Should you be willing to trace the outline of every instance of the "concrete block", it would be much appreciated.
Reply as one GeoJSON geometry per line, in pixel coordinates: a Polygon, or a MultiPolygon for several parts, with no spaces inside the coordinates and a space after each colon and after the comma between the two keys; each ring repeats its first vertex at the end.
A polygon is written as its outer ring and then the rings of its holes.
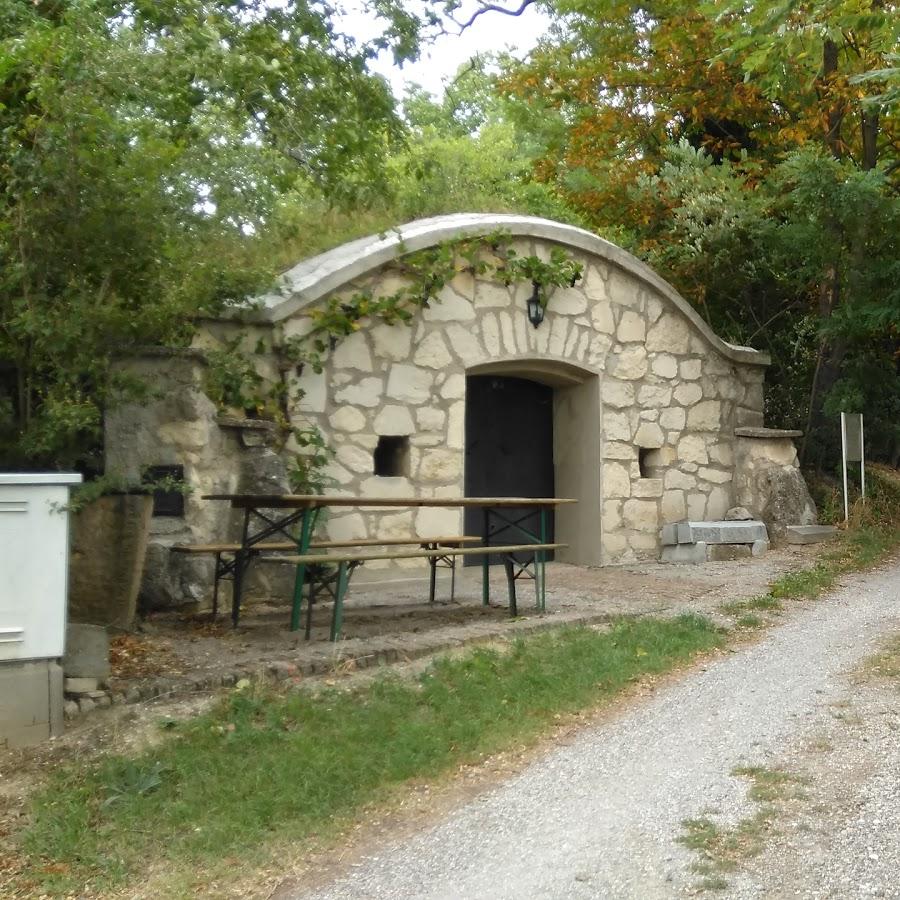
{"type": "Polygon", "coordinates": [[[751,545],[751,555],[754,557],[760,556],[767,552],[770,547],[770,543],[765,540],[756,540],[751,545]]]}
{"type": "Polygon", "coordinates": [[[786,535],[788,543],[793,544],[811,544],[830,540],[837,536],[838,530],[835,526],[823,525],[795,525],[786,527],[786,535]]]}
{"type": "Polygon", "coordinates": [[[63,669],[68,679],[95,679],[101,681],[107,678],[110,672],[109,661],[109,640],[106,627],[98,625],[68,623],[66,630],[65,654],[63,658],[63,669]]]}
{"type": "Polygon", "coordinates": [[[756,520],[749,521],[688,521],[665,525],[660,531],[660,538],[662,545],[691,544],[702,542],[709,544],[750,544],[758,540],[768,540],[768,535],[764,523],[756,520]]]}
{"type": "Polygon", "coordinates": [[[97,691],[99,686],[97,678],[65,678],[64,685],[65,694],[82,694],[87,695],[97,691]]]}
{"type": "Polygon", "coordinates": [[[24,662],[0,662],[0,747],[21,747],[40,742],[62,731],[63,698],[62,693],[62,674],[55,660],[32,660],[24,662]]]}
{"type": "Polygon", "coordinates": [[[54,736],[63,734],[65,729],[65,722],[64,706],[65,702],[63,686],[64,676],[62,666],[55,661],[48,662],[49,715],[50,735],[54,736]]]}
{"type": "MultiPolygon", "coordinates": [[[[676,543],[682,544],[702,542],[712,544],[750,544],[757,540],[768,540],[768,535],[764,523],[754,520],[749,521],[692,521],[676,523],[674,527],[676,539],[676,543]]],[[[670,537],[672,532],[667,532],[666,537],[670,537]]]]}
{"type": "Polygon", "coordinates": [[[676,523],[671,523],[663,526],[660,530],[660,542],[662,546],[671,546],[677,544],[677,527],[676,523]]]}
{"type": "Polygon", "coordinates": [[[702,542],[691,544],[681,544],[665,546],[661,549],[660,562],[670,564],[698,564],[707,562],[707,544],[702,542]]]}
{"type": "Polygon", "coordinates": [[[732,561],[740,559],[751,558],[751,544],[711,544],[707,546],[707,557],[709,561],[719,562],[722,561],[732,561]]]}

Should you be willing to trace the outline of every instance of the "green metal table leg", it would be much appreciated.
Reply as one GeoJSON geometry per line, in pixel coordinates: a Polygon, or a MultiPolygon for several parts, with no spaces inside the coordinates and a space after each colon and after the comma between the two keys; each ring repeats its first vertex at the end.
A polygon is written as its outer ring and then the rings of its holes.
{"type": "MultiPolygon", "coordinates": [[[[299,563],[296,568],[290,625],[290,631],[298,631],[300,627],[302,605],[302,596],[306,573],[306,563],[299,563]]],[[[314,510],[305,509],[301,521],[301,530],[297,545],[298,555],[304,555],[308,552],[315,518],[314,510]]]]}
{"type": "MultiPolygon", "coordinates": [[[[482,560],[482,600],[483,606],[488,606],[490,601],[489,572],[489,554],[484,554],[482,560]]],[[[489,530],[490,520],[490,510],[486,506],[483,510],[483,526],[484,542],[485,546],[490,546],[490,534],[489,530]]]]}
{"type": "Polygon", "coordinates": [[[341,632],[343,617],[343,602],[347,587],[348,579],[348,563],[342,560],[339,565],[331,630],[331,641],[334,642],[338,640],[341,632]]]}

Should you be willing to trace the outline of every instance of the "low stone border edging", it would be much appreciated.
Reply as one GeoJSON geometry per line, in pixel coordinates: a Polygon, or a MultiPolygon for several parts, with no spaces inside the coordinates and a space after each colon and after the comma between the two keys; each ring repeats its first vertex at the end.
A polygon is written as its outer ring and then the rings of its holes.
{"type": "Polygon", "coordinates": [[[399,638],[395,636],[376,641],[372,639],[351,639],[335,646],[330,644],[311,659],[296,661],[289,659],[272,660],[254,668],[243,666],[224,673],[212,673],[203,676],[178,678],[156,678],[140,684],[123,685],[114,680],[111,686],[75,697],[69,694],[64,705],[65,719],[71,721],[101,709],[135,704],[164,697],[171,698],[232,687],[241,679],[266,679],[277,682],[295,678],[327,674],[348,665],[358,669],[389,665],[412,660],[453,648],[526,634],[563,626],[581,626],[597,624],[609,620],[609,613],[599,613],[595,615],[580,615],[568,617],[563,614],[507,621],[504,628],[486,628],[482,622],[467,626],[448,626],[456,634],[425,633],[399,638]]]}

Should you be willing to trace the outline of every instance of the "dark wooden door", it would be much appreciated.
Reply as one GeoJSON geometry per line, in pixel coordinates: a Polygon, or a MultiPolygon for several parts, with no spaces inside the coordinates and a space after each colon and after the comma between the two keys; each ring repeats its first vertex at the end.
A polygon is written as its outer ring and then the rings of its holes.
{"type": "MultiPolygon", "coordinates": [[[[551,497],[555,496],[553,458],[553,389],[525,379],[485,375],[467,377],[466,407],[465,496],[516,496],[551,497]]],[[[465,513],[465,534],[483,535],[484,521],[481,509],[467,509],[465,513]]],[[[491,542],[497,544],[516,544],[525,542],[522,534],[510,527],[491,536],[491,542]]],[[[539,534],[539,517],[536,510],[521,524],[532,533],[539,534]]],[[[553,509],[548,511],[548,541],[553,537],[553,509]]],[[[508,510],[506,514],[515,517],[526,510],[508,510]]],[[[479,558],[468,558],[467,564],[479,564],[479,558]]],[[[499,563],[499,559],[491,558],[492,564],[499,563]]]]}

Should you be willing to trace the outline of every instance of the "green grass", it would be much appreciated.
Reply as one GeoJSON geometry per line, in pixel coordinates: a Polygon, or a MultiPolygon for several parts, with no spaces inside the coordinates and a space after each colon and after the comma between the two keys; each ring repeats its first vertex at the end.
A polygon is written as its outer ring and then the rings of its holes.
{"type": "Polygon", "coordinates": [[[866,661],[865,668],[872,674],[878,677],[888,679],[900,679],[900,635],[896,635],[887,641],[881,650],[866,661]]]}
{"type": "Polygon", "coordinates": [[[87,767],[74,765],[57,774],[32,803],[32,823],[23,840],[31,864],[24,876],[35,892],[77,892],[89,887],[102,890],[138,877],[149,861],[174,872],[211,867],[230,855],[259,860],[268,840],[295,840],[326,835],[366,804],[385,798],[391,788],[414,778],[432,778],[480,757],[539,737],[562,715],[593,707],[643,676],[662,673],[724,642],[723,633],[702,616],[686,615],[673,619],[619,620],[607,631],[573,627],[513,642],[505,651],[478,649],[457,658],[440,658],[416,682],[388,676],[357,690],[279,694],[258,684],[232,693],[210,713],[170,729],[161,745],[133,758],[111,757],[87,767]]]}
{"type": "Polygon", "coordinates": [[[731,827],[721,827],[707,816],[682,821],[683,833],[676,839],[697,854],[699,859],[691,866],[701,879],[697,885],[700,890],[723,890],[729,885],[725,876],[737,870],[741,863],[761,853],[769,836],[776,831],[784,803],[791,800],[806,800],[802,787],[807,779],[784,770],[761,767],[738,767],[731,773],[751,781],[748,798],[758,805],[754,813],[731,827]]]}

